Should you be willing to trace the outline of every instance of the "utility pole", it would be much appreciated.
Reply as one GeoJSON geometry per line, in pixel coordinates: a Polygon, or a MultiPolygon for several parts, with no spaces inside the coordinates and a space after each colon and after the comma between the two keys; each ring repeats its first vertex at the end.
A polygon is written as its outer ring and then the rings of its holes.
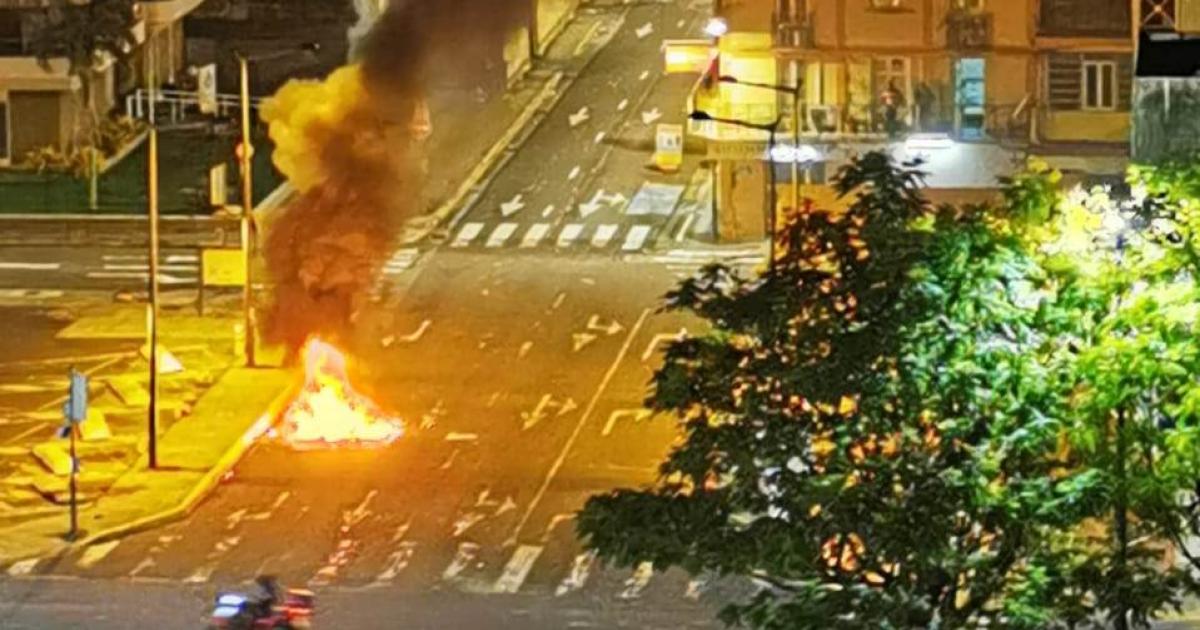
{"type": "Polygon", "coordinates": [[[149,386],[148,429],[148,456],[149,468],[153,470],[158,468],[157,453],[158,388],[158,331],[159,297],[158,266],[159,257],[158,158],[158,138],[156,125],[152,121],[149,133],[148,190],[150,242],[149,261],[149,301],[147,314],[148,334],[149,386]]]}
{"type": "Polygon", "coordinates": [[[241,116],[242,138],[240,155],[242,183],[242,214],[240,224],[244,272],[243,303],[244,355],[247,368],[256,366],[256,333],[254,319],[252,267],[253,259],[252,245],[253,235],[252,153],[249,87],[249,61],[245,55],[239,54],[241,116]]]}
{"type": "Polygon", "coordinates": [[[88,376],[77,372],[73,366],[69,371],[69,381],[68,398],[63,410],[65,424],[58,435],[62,438],[62,431],[69,435],[69,456],[70,460],[69,481],[69,511],[70,521],[66,540],[73,542],[79,536],[77,502],[77,477],[79,470],[76,443],[80,423],[86,420],[88,401],[88,376]]]}

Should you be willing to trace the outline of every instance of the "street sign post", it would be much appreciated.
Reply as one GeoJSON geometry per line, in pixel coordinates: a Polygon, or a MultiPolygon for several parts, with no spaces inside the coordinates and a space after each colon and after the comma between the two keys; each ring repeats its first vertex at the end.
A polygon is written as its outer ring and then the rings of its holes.
{"type": "Polygon", "coordinates": [[[197,71],[197,98],[200,111],[206,114],[215,114],[218,110],[217,85],[217,67],[215,63],[199,67],[197,71]]]}
{"type": "Polygon", "coordinates": [[[69,375],[69,387],[68,398],[63,407],[64,418],[65,422],[63,430],[69,437],[70,441],[69,454],[70,460],[69,483],[69,496],[70,526],[66,539],[73,542],[78,536],[77,493],[77,477],[79,470],[79,464],[76,452],[76,444],[79,425],[86,420],[88,407],[88,378],[86,374],[82,374],[71,368],[69,375]]]}

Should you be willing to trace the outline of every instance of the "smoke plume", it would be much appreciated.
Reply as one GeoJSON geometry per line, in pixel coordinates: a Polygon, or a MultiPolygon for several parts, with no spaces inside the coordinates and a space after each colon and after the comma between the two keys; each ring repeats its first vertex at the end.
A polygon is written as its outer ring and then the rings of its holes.
{"type": "Polygon", "coordinates": [[[471,78],[501,57],[506,33],[527,16],[529,0],[393,0],[356,49],[361,58],[329,75],[324,81],[290,81],[263,105],[262,114],[275,144],[274,163],[299,192],[295,199],[268,228],[263,253],[276,291],[264,322],[266,339],[297,349],[313,333],[335,339],[347,333],[372,284],[394,249],[403,223],[423,210],[418,206],[426,175],[424,141],[429,132],[427,101],[431,70],[471,78]]]}

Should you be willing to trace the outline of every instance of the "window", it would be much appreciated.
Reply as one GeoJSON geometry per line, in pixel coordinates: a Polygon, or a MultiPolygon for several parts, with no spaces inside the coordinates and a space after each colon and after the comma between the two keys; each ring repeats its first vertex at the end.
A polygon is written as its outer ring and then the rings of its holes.
{"type": "Polygon", "coordinates": [[[1112,61],[1095,61],[1085,60],[1082,64],[1081,109],[1096,111],[1110,111],[1116,109],[1117,77],[1117,70],[1116,63],[1112,61]]]}
{"type": "Polygon", "coordinates": [[[909,60],[903,57],[883,57],[875,59],[874,68],[874,78],[877,92],[881,97],[885,91],[894,91],[904,105],[911,101],[910,67],[909,60]]]}

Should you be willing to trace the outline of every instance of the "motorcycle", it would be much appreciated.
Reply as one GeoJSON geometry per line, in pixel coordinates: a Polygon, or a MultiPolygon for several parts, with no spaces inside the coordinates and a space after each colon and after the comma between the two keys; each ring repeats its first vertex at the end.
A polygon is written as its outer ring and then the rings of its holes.
{"type": "Polygon", "coordinates": [[[209,621],[209,630],[307,630],[311,628],[315,597],[311,591],[300,589],[289,589],[285,592],[282,603],[268,597],[253,597],[240,593],[219,593],[209,621]]]}

